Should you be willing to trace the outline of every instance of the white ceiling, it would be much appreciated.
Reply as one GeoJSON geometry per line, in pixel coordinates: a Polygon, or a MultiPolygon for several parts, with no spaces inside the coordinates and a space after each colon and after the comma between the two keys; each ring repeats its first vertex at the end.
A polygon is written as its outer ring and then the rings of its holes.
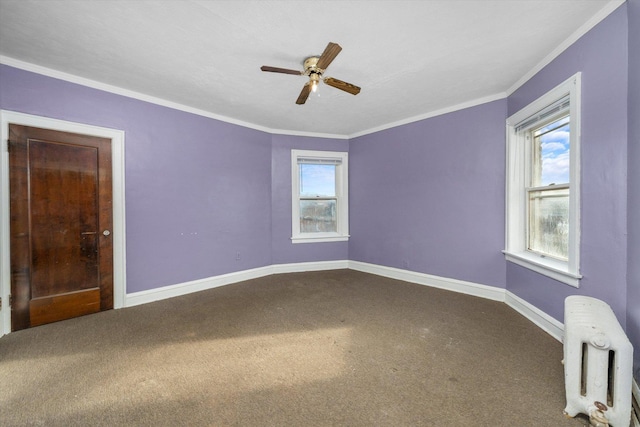
{"type": "Polygon", "coordinates": [[[506,96],[570,43],[621,4],[622,0],[440,0],[412,1],[302,1],[126,0],[0,0],[0,61],[28,69],[31,64],[126,90],[203,114],[273,132],[352,136],[506,96]],[[307,78],[259,71],[262,65],[302,70],[303,58],[321,54],[329,41],[339,43],[343,49],[324,74],[363,87],[357,97],[323,84],[304,106],[294,104],[307,78]]]}

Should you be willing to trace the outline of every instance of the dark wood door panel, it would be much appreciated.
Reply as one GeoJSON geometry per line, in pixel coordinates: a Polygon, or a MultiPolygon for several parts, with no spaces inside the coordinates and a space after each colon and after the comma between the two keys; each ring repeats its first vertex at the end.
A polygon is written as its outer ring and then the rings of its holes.
{"type": "Polygon", "coordinates": [[[27,148],[26,144],[15,144],[16,136],[14,127],[10,127],[9,150],[10,176],[10,246],[11,254],[10,259],[12,307],[12,330],[19,330],[29,327],[30,271],[30,236],[28,219],[29,211],[29,197],[28,192],[15,190],[28,188],[28,175],[27,148]]]}
{"type": "Polygon", "coordinates": [[[96,196],[98,172],[97,148],[30,140],[29,147],[31,218],[32,274],[31,278],[32,298],[37,298],[99,287],[97,234],[98,228],[98,213],[96,196]]]}
{"type": "Polygon", "coordinates": [[[110,233],[102,233],[112,228],[111,173],[111,141],[107,139],[15,125],[10,125],[9,157],[10,161],[12,293],[14,302],[12,310],[12,329],[15,330],[107,309],[113,308],[112,240],[110,233]]]}
{"type": "Polygon", "coordinates": [[[100,288],[85,290],[64,294],[59,294],[54,296],[42,298],[36,298],[31,300],[29,309],[30,315],[30,325],[31,327],[76,317],[88,314],[95,313],[100,311],[100,288]]]}

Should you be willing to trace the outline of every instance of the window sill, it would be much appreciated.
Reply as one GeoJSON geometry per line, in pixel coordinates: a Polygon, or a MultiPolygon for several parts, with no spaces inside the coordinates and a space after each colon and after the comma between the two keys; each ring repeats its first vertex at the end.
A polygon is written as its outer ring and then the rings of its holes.
{"type": "Polygon", "coordinates": [[[526,268],[573,287],[579,288],[579,281],[583,276],[569,271],[567,263],[555,259],[543,257],[529,252],[519,252],[515,253],[504,250],[503,252],[506,260],[526,268]]]}
{"type": "Polygon", "coordinates": [[[350,236],[348,235],[325,235],[318,236],[295,236],[291,238],[293,244],[304,243],[312,243],[329,242],[333,242],[348,241],[350,236]]]}

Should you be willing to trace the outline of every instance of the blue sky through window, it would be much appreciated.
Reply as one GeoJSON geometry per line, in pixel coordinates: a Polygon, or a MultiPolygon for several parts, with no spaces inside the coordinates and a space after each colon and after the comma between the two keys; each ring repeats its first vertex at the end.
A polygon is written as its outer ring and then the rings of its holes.
{"type": "Polygon", "coordinates": [[[534,134],[541,145],[541,154],[542,160],[540,185],[544,186],[552,184],[558,184],[569,183],[570,163],[570,128],[569,117],[567,116],[548,125],[538,130],[534,134]]]}
{"type": "Polygon", "coordinates": [[[334,197],[336,193],[335,186],[335,171],[336,165],[316,164],[300,164],[300,195],[306,197],[315,197],[319,196],[330,197],[334,197]]]}

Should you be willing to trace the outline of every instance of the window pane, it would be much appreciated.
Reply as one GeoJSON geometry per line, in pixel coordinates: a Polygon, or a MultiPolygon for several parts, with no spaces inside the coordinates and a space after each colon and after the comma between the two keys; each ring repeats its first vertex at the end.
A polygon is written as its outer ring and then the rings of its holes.
{"type": "Polygon", "coordinates": [[[534,138],[533,151],[534,149],[533,163],[532,186],[544,186],[552,184],[564,184],[569,183],[570,163],[570,142],[569,138],[570,134],[570,130],[569,115],[546,125],[533,132],[534,138]]]}
{"type": "Polygon", "coordinates": [[[300,196],[307,197],[335,197],[336,193],[336,165],[316,164],[299,164],[300,176],[300,196]]]}
{"type": "Polygon", "coordinates": [[[300,200],[300,233],[327,232],[337,232],[336,200],[300,200]]]}
{"type": "Polygon", "coordinates": [[[569,188],[561,189],[534,191],[529,192],[529,237],[528,248],[533,251],[565,260],[568,260],[569,216],[569,188]]]}

